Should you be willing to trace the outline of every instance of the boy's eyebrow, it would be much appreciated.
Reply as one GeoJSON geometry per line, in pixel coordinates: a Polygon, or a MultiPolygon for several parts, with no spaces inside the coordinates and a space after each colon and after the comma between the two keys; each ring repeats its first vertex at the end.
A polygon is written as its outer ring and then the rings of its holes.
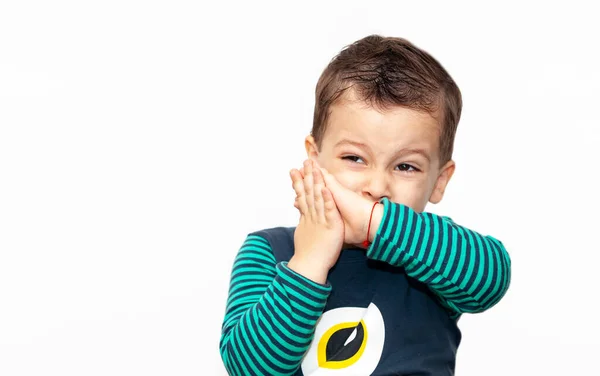
{"type": "MultiPolygon", "coordinates": [[[[428,153],[424,149],[414,148],[406,148],[401,150],[396,153],[396,157],[400,157],[404,155],[417,154],[422,156],[429,162],[431,162],[431,159],[428,153]]],[[[354,141],[347,139],[342,139],[336,143],[334,147],[337,147],[343,144],[350,144],[355,146],[366,151],[370,150],[369,146],[363,143],[354,141]]]]}
{"type": "Polygon", "coordinates": [[[414,154],[418,154],[422,156],[429,162],[431,162],[430,156],[429,155],[425,150],[416,148],[407,148],[409,149],[404,149],[400,150],[397,154],[398,158],[400,156],[414,154]]]}
{"type": "Polygon", "coordinates": [[[352,141],[348,139],[342,139],[336,143],[334,147],[337,147],[343,144],[350,144],[355,146],[364,150],[369,150],[369,149],[368,145],[365,144],[360,142],[352,141]]]}

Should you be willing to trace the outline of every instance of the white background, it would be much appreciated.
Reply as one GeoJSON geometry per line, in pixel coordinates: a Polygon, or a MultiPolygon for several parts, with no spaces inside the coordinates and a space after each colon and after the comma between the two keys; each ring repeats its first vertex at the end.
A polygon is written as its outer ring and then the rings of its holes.
{"type": "Polygon", "coordinates": [[[513,277],[510,291],[496,307],[480,315],[464,315],[459,323],[464,336],[457,360],[457,375],[596,375],[600,341],[597,309],[599,256],[598,179],[600,61],[597,14],[587,2],[490,4],[482,2],[355,1],[286,3],[173,1],[4,1],[0,4],[0,375],[225,375],[217,349],[232,260],[248,232],[277,225],[294,226],[297,218],[288,172],[304,159],[303,139],[311,127],[315,81],[329,60],[344,46],[371,33],[405,37],[434,55],[447,69],[462,89],[465,108],[455,143],[457,170],[443,202],[426,210],[451,216],[458,223],[503,240],[513,260],[513,277]]]}

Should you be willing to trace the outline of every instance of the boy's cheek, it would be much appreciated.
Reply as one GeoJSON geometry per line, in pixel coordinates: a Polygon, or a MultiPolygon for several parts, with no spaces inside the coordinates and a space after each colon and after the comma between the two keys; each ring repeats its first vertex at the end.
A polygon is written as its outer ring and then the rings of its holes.
{"type": "Polygon", "coordinates": [[[398,182],[395,186],[392,192],[392,197],[389,199],[393,202],[407,206],[416,211],[422,212],[427,203],[429,196],[426,181],[405,181],[403,182],[398,182]]]}
{"type": "Polygon", "coordinates": [[[336,179],[342,186],[355,192],[360,193],[361,189],[361,177],[359,173],[351,171],[343,170],[333,170],[335,171],[328,170],[336,179]]]}

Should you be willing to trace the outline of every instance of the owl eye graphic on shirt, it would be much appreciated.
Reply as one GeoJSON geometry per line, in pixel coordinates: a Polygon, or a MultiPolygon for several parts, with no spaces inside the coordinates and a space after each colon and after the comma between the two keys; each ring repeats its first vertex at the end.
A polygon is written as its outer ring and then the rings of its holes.
{"type": "Polygon", "coordinates": [[[368,335],[365,329],[366,326],[363,320],[359,322],[348,322],[335,325],[326,331],[319,341],[317,352],[319,366],[323,368],[338,369],[345,368],[355,363],[362,355],[366,346],[368,335]]]}
{"type": "Polygon", "coordinates": [[[304,375],[326,376],[331,375],[351,375],[368,376],[376,369],[382,353],[385,335],[385,329],[382,315],[377,306],[372,303],[367,308],[355,307],[342,307],[325,312],[319,320],[317,324],[313,341],[302,363],[302,371],[304,375]]]}

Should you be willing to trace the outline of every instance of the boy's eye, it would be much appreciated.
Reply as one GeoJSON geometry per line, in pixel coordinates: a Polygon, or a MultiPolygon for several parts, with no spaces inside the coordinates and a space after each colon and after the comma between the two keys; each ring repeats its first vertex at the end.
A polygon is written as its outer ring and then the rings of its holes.
{"type": "MultiPolygon", "coordinates": [[[[417,168],[409,164],[405,163],[402,163],[396,166],[397,171],[409,172],[411,172],[410,173],[419,171],[417,168]]],[[[364,163],[364,161],[361,157],[354,155],[349,155],[347,156],[343,156],[342,159],[351,161],[355,163],[364,163]]]]}
{"type": "Polygon", "coordinates": [[[361,157],[356,156],[352,155],[350,155],[342,157],[343,160],[350,160],[357,163],[364,162],[361,157]]]}
{"type": "Polygon", "coordinates": [[[409,164],[404,163],[397,165],[398,170],[403,171],[412,172],[419,171],[415,167],[409,164]]]}

